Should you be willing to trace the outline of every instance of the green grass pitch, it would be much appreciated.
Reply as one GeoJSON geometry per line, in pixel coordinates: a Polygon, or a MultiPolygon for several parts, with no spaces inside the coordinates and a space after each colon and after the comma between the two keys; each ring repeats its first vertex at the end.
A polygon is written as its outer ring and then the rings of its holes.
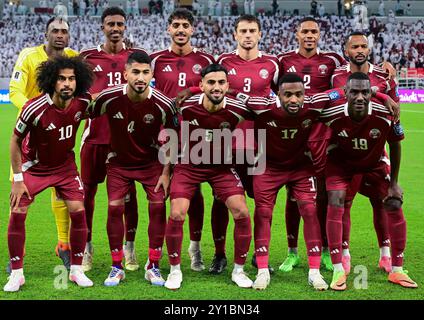
{"type": "MultiPolygon", "coordinates": [[[[62,262],[53,254],[56,243],[56,231],[53,216],[50,207],[50,191],[46,191],[39,195],[29,211],[26,226],[27,232],[25,266],[26,283],[19,293],[7,294],[0,290],[0,300],[7,299],[66,299],[73,300],[104,299],[187,300],[194,299],[209,300],[213,299],[234,300],[295,300],[338,299],[349,300],[360,299],[365,300],[388,299],[424,299],[424,260],[422,255],[424,251],[424,239],[422,235],[424,224],[422,217],[424,210],[423,200],[424,196],[424,105],[404,104],[402,108],[402,121],[406,134],[403,149],[400,183],[404,191],[404,210],[408,225],[408,240],[405,255],[405,265],[410,274],[420,287],[414,290],[401,288],[388,282],[386,274],[376,268],[379,255],[378,246],[372,222],[372,211],[367,199],[361,196],[356,198],[352,211],[351,253],[352,257],[352,271],[348,281],[348,290],[344,292],[315,292],[307,283],[307,261],[302,231],[300,235],[299,250],[301,257],[301,264],[290,273],[285,274],[278,271],[272,276],[270,285],[264,292],[238,288],[230,279],[233,259],[232,221],[228,230],[227,253],[229,265],[223,274],[216,276],[210,276],[206,270],[200,273],[191,271],[187,252],[188,244],[188,222],[185,223],[182,262],[184,281],[180,290],[173,292],[161,287],[154,287],[144,280],[144,271],[127,272],[127,278],[120,286],[112,288],[103,286],[103,282],[110,269],[110,259],[106,229],[107,207],[107,198],[104,184],[100,186],[96,201],[93,237],[95,252],[94,268],[88,274],[95,284],[93,288],[82,289],[69,282],[67,288],[59,289],[55,288],[55,278],[60,276],[53,271],[62,262]],[[355,287],[355,283],[367,287],[362,289],[355,287]],[[367,277],[367,283],[360,280],[367,277]]],[[[9,141],[16,118],[16,109],[10,105],[0,105],[0,178],[0,287],[7,282],[5,267],[8,260],[7,235],[10,183],[8,179],[9,171],[9,141]]],[[[270,254],[270,263],[277,270],[286,254],[287,246],[283,211],[285,200],[285,192],[281,190],[274,213],[270,254]]],[[[147,255],[147,203],[142,188],[138,187],[139,215],[139,225],[136,241],[139,263],[143,266],[147,255]]],[[[211,191],[207,184],[201,187],[205,198],[205,220],[203,233],[202,246],[205,264],[208,268],[213,256],[213,245],[210,223],[210,211],[212,202],[211,191]]],[[[256,271],[250,264],[253,246],[252,242],[246,270],[254,280],[256,271]]],[[[161,266],[164,276],[168,274],[170,268],[165,254],[161,266]]],[[[324,278],[330,283],[331,273],[323,270],[324,278]]],[[[248,202],[250,211],[253,215],[254,203],[250,198],[248,202]]],[[[76,149],[78,158],[79,144],[76,149]]]]}

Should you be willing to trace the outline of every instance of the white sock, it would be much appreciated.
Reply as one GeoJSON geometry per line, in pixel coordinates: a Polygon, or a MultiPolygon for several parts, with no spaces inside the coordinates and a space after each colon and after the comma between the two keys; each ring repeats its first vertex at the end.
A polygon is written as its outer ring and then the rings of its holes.
{"type": "Polygon", "coordinates": [[[289,255],[291,253],[293,253],[297,255],[298,253],[298,248],[296,247],[292,247],[294,248],[289,247],[288,250],[289,255]]]}
{"type": "Polygon", "coordinates": [[[189,251],[196,252],[196,251],[200,251],[200,241],[194,241],[190,240],[189,251]]]}
{"type": "Polygon", "coordinates": [[[390,251],[390,247],[384,246],[380,248],[380,258],[382,258],[384,256],[389,257],[391,256],[390,251]]]}
{"type": "Polygon", "coordinates": [[[10,272],[14,273],[18,273],[23,275],[23,268],[19,268],[21,269],[12,269],[12,271],[10,272]]]}
{"type": "Polygon", "coordinates": [[[244,265],[240,265],[235,263],[234,266],[233,272],[238,272],[243,271],[244,265]]]}
{"type": "Polygon", "coordinates": [[[127,250],[131,250],[134,249],[134,241],[126,241],[125,246],[125,247],[127,250]]]}
{"type": "Polygon", "coordinates": [[[318,269],[309,269],[309,276],[312,276],[320,274],[320,270],[318,269]]]}
{"type": "Polygon", "coordinates": [[[333,264],[334,270],[336,272],[338,272],[343,271],[344,273],[344,269],[342,263],[336,263],[338,264],[333,264]]]}
{"type": "Polygon", "coordinates": [[[396,266],[392,266],[392,272],[402,272],[403,271],[403,267],[401,265],[400,267],[396,266]]]}
{"type": "Polygon", "coordinates": [[[71,265],[70,267],[70,271],[71,273],[77,271],[82,271],[82,266],[80,265],[71,265]]]}
{"type": "Polygon", "coordinates": [[[269,273],[269,269],[267,268],[259,268],[258,270],[258,274],[262,272],[265,272],[269,273]]]}
{"type": "Polygon", "coordinates": [[[181,269],[180,264],[176,264],[178,265],[172,265],[171,264],[170,269],[171,274],[173,271],[181,271],[181,269]]]}
{"type": "Polygon", "coordinates": [[[342,255],[345,256],[350,256],[350,254],[349,249],[343,249],[342,251],[342,255]]]}
{"type": "Polygon", "coordinates": [[[90,242],[86,242],[85,251],[92,251],[93,246],[91,240],[90,242]]]}

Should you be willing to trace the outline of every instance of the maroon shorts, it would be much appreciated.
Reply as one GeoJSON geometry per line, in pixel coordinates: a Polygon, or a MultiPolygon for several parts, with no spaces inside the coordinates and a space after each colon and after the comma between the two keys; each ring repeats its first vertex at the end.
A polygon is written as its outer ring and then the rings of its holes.
{"type": "Polygon", "coordinates": [[[81,177],[84,184],[98,184],[104,182],[106,175],[106,164],[107,156],[110,150],[108,145],[97,145],[88,143],[84,143],[82,146],[80,155],[81,161],[81,177]]]}
{"type": "Polygon", "coordinates": [[[327,149],[331,135],[331,129],[326,126],[325,124],[321,123],[315,123],[312,128],[308,141],[308,148],[310,149],[312,158],[316,172],[316,176],[320,176],[324,175],[326,159],[327,157],[327,149]]]}
{"type": "Polygon", "coordinates": [[[163,188],[160,188],[156,193],[154,190],[160,176],[163,170],[163,166],[158,162],[154,162],[148,165],[135,169],[130,169],[118,166],[119,165],[109,163],[106,165],[107,171],[107,192],[109,201],[123,199],[128,193],[131,185],[136,181],[141,183],[147,195],[147,200],[156,202],[164,201],[165,194],[163,188]]]}
{"type": "Polygon", "coordinates": [[[386,163],[381,161],[373,168],[360,172],[353,169],[342,166],[338,163],[333,163],[332,161],[328,161],[326,171],[326,188],[328,191],[337,190],[347,190],[347,199],[351,200],[356,193],[360,190],[365,192],[368,197],[372,196],[373,197],[383,199],[387,194],[390,182],[390,171],[389,167],[386,163]]]}
{"type": "Polygon", "coordinates": [[[73,169],[65,174],[63,173],[45,176],[34,175],[27,171],[23,172],[24,182],[27,187],[32,199],[31,200],[25,195],[23,195],[19,203],[19,207],[28,207],[34,200],[35,196],[44,190],[50,187],[55,187],[58,198],[63,200],[76,201],[83,201],[84,197],[83,186],[79,175],[77,171],[73,169]]]}
{"type": "Polygon", "coordinates": [[[200,183],[207,182],[211,185],[214,195],[219,199],[224,202],[231,196],[236,195],[244,195],[245,191],[239,176],[233,167],[221,166],[205,168],[201,168],[187,164],[177,164],[174,169],[170,190],[170,199],[183,198],[191,200],[200,183]]]}
{"type": "Polygon", "coordinates": [[[315,201],[316,197],[316,186],[313,167],[312,166],[294,170],[287,171],[277,167],[267,165],[265,172],[261,175],[255,175],[253,178],[253,182],[255,205],[257,206],[274,207],[279,190],[285,185],[289,191],[291,197],[297,200],[308,201],[315,201]]]}

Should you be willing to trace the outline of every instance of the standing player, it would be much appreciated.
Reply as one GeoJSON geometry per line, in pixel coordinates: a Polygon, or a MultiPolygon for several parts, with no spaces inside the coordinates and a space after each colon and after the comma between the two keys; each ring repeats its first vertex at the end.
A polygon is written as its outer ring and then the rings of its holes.
{"type": "Polygon", "coordinates": [[[124,228],[123,222],[124,200],[126,194],[135,181],[139,181],[145,190],[149,201],[149,225],[148,229],[149,241],[149,259],[145,274],[145,279],[156,285],[163,285],[165,281],[162,277],[159,270],[159,261],[161,257],[166,225],[166,201],[170,176],[170,166],[160,164],[158,160],[158,137],[162,126],[171,127],[174,121],[175,112],[172,101],[156,89],[152,89],[149,85],[152,78],[151,59],[146,53],[134,52],[128,58],[125,68],[124,77],[128,84],[120,85],[104,90],[93,103],[93,116],[106,115],[110,127],[111,143],[107,161],[108,218],[107,227],[109,242],[112,258],[112,269],[104,284],[108,286],[116,286],[126,277],[122,267],[124,228]]]}
{"type": "Polygon", "coordinates": [[[171,203],[171,211],[166,230],[166,241],[171,269],[165,285],[168,289],[179,289],[183,279],[180,267],[181,257],[181,248],[183,236],[183,225],[186,213],[190,205],[190,201],[200,183],[209,182],[215,195],[226,204],[233,215],[235,224],[234,235],[234,255],[235,263],[231,279],[240,287],[252,287],[252,282],[245,273],[243,268],[249,248],[251,239],[251,224],[244,194],[244,188],[236,172],[231,164],[223,164],[223,151],[227,150],[231,141],[231,133],[240,121],[250,114],[240,102],[225,96],[228,90],[227,70],[219,64],[212,64],[202,70],[202,81],[200,85],[203,94],[195,95],[184,102],[180,109],[183,129],[188,125],[188,134],[199,137],[196,142],[186,140],[182,141],[182,150],[185,150],[182,161],[187,159],[184,154],[190,155],[187,164],[183,162],[175,165],[170,191],[171,203]],[[197,144],[203,145],[201,159],[196,159],[197,144]],[[220,159],[219,163],[213,162],[216,158],[220,159]]]}
{"type": "MultiPolygon", "coordinates": [[[[194,18],[191,12],[185,9],[177,9],[168,17],[168,30],[171,40],[171,44],[170,48],[151,54],[154,77],[155,77],[155,88],[163,92],[169,97],[175,98],[179,92],[191,86],[197,86],[201,80],[200,70],[215,61],[214,58],[210,55],[192,47],[190,40],[194,31],[193,26],[194,18]]],[[[201,234],[203,226],[204,208],[203,198],[199,186],[191,202],[188,213],[189,217],[190,241],[190,245],[188,250],[191,261],[191,268],[195,271],[202,271],[205,267],[202,259],[200,246],[201,234]]]]}
{"type": "Polygon", "coordinates": [[[335,290],[341,291],[346,289],[346,272],[342,264],[342,221],[346,192],[354,175],[359,174],[367,174],[367,180],[378,194],[387,215],[392,253],[392,270],[389,274],[388,281],[409,288],[416,288],[417,284],[403,270],[403,259],[406,242],[406,224],[402,210],[402,191],[398,183],[401,153],[400,141],[404,138],[400,124],[394,122],[394,118],[390,113],[387,108],[371,100],[371,87],[369,78],[365,73],[355,72],[350,75],[346,84],[346,97],[341,97],[341,90],[334,90],[328,94],[333,101],[328,109],[324,110],[321,118],[333,131],[326,169],[326,186],[328,194],[328,201],[327,232],[332,261],[334,268],[333,278],[330,287],[335,290]],[[388,175],[387,164],[380,160],[387,141],[389,145],[391,165],[390,174],[388,175]]]}
{"type": "MultiPolygon", "coordinates": [[[[235,21],[234,36],[237,42],[237,49],[230,53],[223,54],[218,58],[217,62],[229,70],[228,77],[231,89],[253,96],[264,97],[270,96],[272,87],[276,92],[279,72],[279,63],[277,57],[260,52],[258,46],[262,35],[260,21],[253,15],[242,15],[235,21]]],[[[215,197],[212,209],[212,228],[215,245],[215,255],[209,273],[218,274],[222,272],[227,264],[225,252],[225,247],[226,233],[229,219],[227,208],[223,202],[219,201],[215,197]]],[[[253,121],[245,120],[237,126],[243,130],[243,136],[245,140],[237,139],[238,142],[242,141],[244,142],[233,145],[234,153],[243,153],[242,159],[247,159],[245,150],[251,150],[252,155],[255,148],[254,136],[253,135],[254,125],[253,121]]],[[[247,174],[248,165],[246,162],[243,164],[235,164],[235,168],[242,180],[248,195],[253,198],[253,185],[252,176],[247,174]]]]}
{"type": "MultiPolygon", "coordinates": [[[[81,51],[81,56],[92,65],[96,80],[90,90],[92,94],[125,82],[123,74],[128,56],[135,51],[146,52],[140,49],[127,49],[123,41],[126,18],[125,12],[117,7],[111,7],[104,10],[101,19],[102,24],[101,28],[105,36],[105,43],[96,47],[81,51]]],[[[84,255],[83,267],[86,272],[92,268],[93,247],[92,242],[92,227],[96,192],[98,184],[104,181],[106,174],[106,161],[109,150],[110,135],[108,122],[106,116],[88,120],[82,139],[81,158],[81,175],[84,186],[84,200],[88,230],[87,244],[84,255]]],[[[126,236],[126,243],[124,247],[126,269],[133,271],[139,268],[135,252],[135,237],[138,221],[136,190],[133,183],[129,193],[126,197],[125,208],[126,236]]]]}
{"type": "Polygon", "coordinates": [[[86,92],[91,84],[93,77],[90,67],[76,57],[70,58],[59,56],[41,64],[37,75],[37,83],[43,94],[27,102],[23,108],[16,125],[10,144],[11,160],[13,172],[13,180],[10,200],[11,212],[8,230],[8,244],[12,271],[4,290],[10,292],[18,291],[25,282],[23,271],[23,261],[25,238],[25,224],[28,208],[36,195],[49,187],[54,187],[61,198],[65,201],[71,221],[70,231],[71,261],[69,279],[83,287],[93,286],[93,282],[85,276],[81,266],[87,233],[83,200],[83,187],[77,169],[73,150],[77,131],[82,118],[85,113],[91,98],[86,92]]]}
{"type": "MultiPolygon", "coordinates": [[[[63,55],[70,57],[78,55],[77,52],[67,47],[69,40],[69,25],[65,20],[54,18],[49,19],[46,25],[46,36],[47,43],[34,47],[26,48],[21,51],[15,65],[10,82],[10,99],[13,105],[17,107],[20,112],[27,101],[34,98],[40,94],[40,88],[37,87],[36,78],[36,69],[40,64],[48,59],[63,55]]],[[[69,214],[65,202],[57,197],[54,187],[52,190],[51,203],[56,222],[58,237],[58,243],[56,247],[56,253],[62,260],[65,266],[69,269],[70,265],[69,230],[69,214]]]]}
{"type": "MultiPolygon", "coordinates": [[[[367,74],[370,79],[371,87],[390,96],[395,102],[399,103],[399,98],[397,94],[397,86],[394,79],[388,79],[387,73],[379,67],[368,62],[370,51],[366,35],[361,32],[353,32],[347,39],[345,46],[345,53],[349,60],[349,64],[340,67],[335,70],[331,80],[333,88],[339,88],[344,87],[349,76],[355,72],[361,72],[367,74]]],[[[362,180],[360,192],[369,197],[373,210],[374,226],[376,231],[380,249],[380,259],[378,265],[388,273],[391,269],[390,246],[389,233],[387,223],[387,217],[384,209],[379,197],[370,186],[365,176],[362,180]]],[[[350,255],[349,251],[350,229],[350,211],[354,195],[349,192],[346,196],[345,207],[343,218],[343,254],[342,259],[344,268],[348,273],[350,270],[350,255]]],[[[383,158],[388,160],[386,152],[383,158]]],[[[358,175],[357,179],[362,179],[358,175]]]]}
{"type": "MultiPolygon", "coordinates": [[[[314,18],[308,17],[300,21],[297,29],[296,36],[299,43],[299,49],[285,53],[279,55],[280,65],[280,69],[282,74],[293,72],[301,76],[304,82],[305,92],[307,96],[323,92],[330,89],[330,82],[332,74],[336,68],[345,63],[344,58],[333,52],[323,52],[318,49],[318,44],[320,37],[320,31],[318,23],[314,18]]],[[[318,216],[321,227],[323,251],[322,252],[322,262],[327,270],[332,270],[332,266],[329,253],[327,247],[327,241],[325,232],[326,208],[326,198],[323,174],[325,159],[326,145],[329,138],[330,132],[324,125],[317,123],[312,130],[310,140],[310,147],[316,171],[317,185],[317,198],[318,216]]],[[[286,224],[288,243],[288,256],[280,267],[280,270],[286,272],[291,271],[299,262],[299,257],[297,251],[297,243],[300,218],[296,202],[292,201],[290,193],[288,194],[286,204],[286,224]]]]}
{"type": "MultiPolygon", "coordinates": [[[[316,190],[313,163],[307,155],[308,147],[308,140],[313,122],[317,121],[322,108],[328,100],[325,94],[316,94],[311,101],[304,99],[304,91],[303,80],[297,75],[289,73],[279,80],[278,98],[271,99],[254,97],[250,98],[247,105],[255,114],[255,128],[266,130],[266,152],[262,155],[266,160],[266,170],[262,175],[253,175],[253,181],[255,200],[254,232],[255,242],[255,251],[258,268],[258,274],[252,288],[261,290],[265,289],[271,280],[268,268],[269,246],[271,235],[271,221],[278,192],[285,185],[295,199],[304,222],[304,235],[308,254],[309,268],[308,283],[318,290],[326,290],[328,287],[319,271],[321,251],[321,232],[317,216],[316,199],[316,190]]],[[[261,146],[263,142],[258,140],[258,149],[262,150],[261,146]]]]}

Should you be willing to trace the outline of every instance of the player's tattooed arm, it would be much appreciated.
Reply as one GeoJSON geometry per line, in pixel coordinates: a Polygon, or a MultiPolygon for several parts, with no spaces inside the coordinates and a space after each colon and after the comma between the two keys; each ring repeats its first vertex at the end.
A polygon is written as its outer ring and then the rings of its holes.
{"type": "Polygon", "coordinates": [[[10,195],[10,206],[13,210],[17,210],[21,197],[25,194],[31,199],[29,192],[23,180],[22,170],[21,151],[21,147],[23,138],[18,136],[14,133],[12,136],[10,143],[10,149],[12,169],[14,174],[14,180],[12,184],[12,187],[10,195]]]}
{"type": "Polygon", "coordinates": [[[390,173],[390,183],[387,195],[383,201],[386,205],[387,204],[394,200],[398,202],[400,207],[403,201],[403,192],[398,183],[398,178],[400,166],[401,156],[401,141],[395,141],[393,142],[389,142],[391,172],[390,173]]]}

